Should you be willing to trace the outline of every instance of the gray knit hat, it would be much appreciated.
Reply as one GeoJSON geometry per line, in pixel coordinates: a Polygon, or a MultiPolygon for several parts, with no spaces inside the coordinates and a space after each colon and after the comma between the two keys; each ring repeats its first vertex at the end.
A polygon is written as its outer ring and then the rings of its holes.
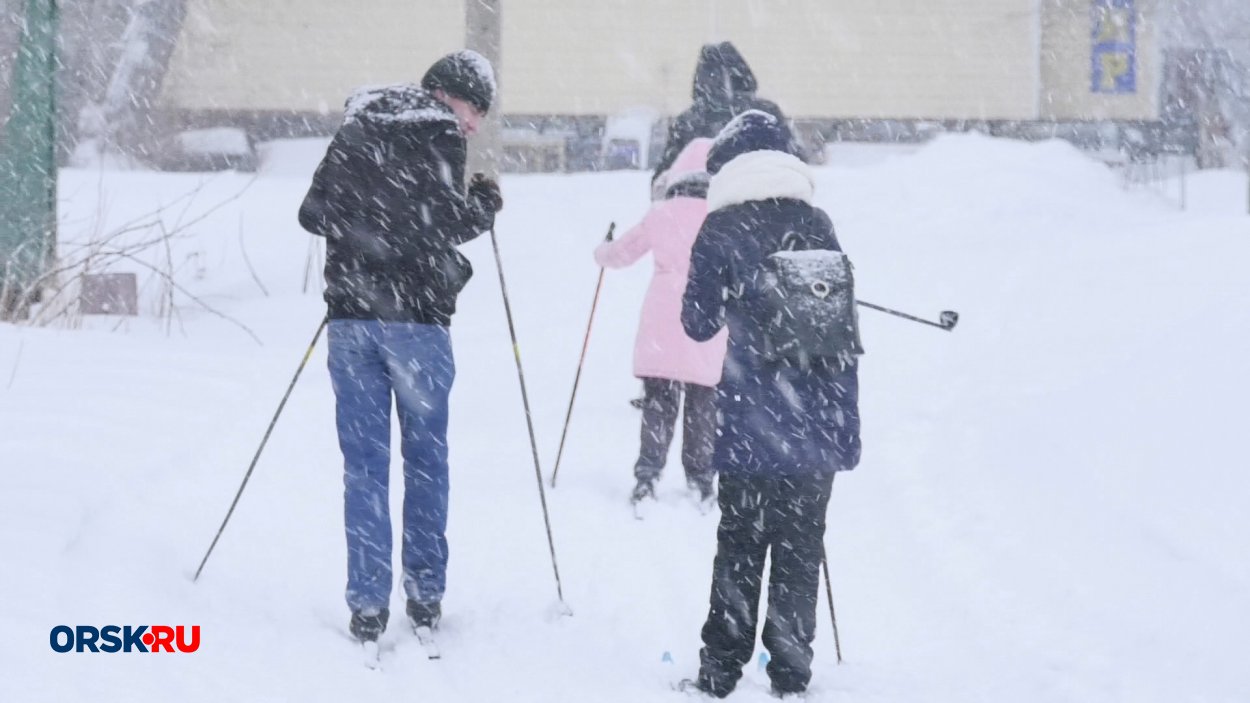
{"type": "Polygon", "coordinates": [[[467,101],[476,107],[480,112],[485,113],[489,110],[496,97],[497,88],[493,69],[489,61],[477,52],[470,50],[461,50],[444,56],[432,64],[425,74],[420,85],[429,92],[440,89],[452,96],[467,101]]]}

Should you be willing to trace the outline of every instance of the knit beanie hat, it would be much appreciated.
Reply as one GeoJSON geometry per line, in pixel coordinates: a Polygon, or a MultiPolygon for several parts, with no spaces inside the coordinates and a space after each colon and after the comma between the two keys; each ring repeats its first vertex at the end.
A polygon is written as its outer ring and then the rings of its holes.
{"type": "Polygon", "coordinates": [[[734,118],[723,128],[714,141],[708,155],[707,166],[708,173],[714,175],[726,164],[738,156],[748,152],[767,150],[793,153],[792,141],[789,128],[774,115],[760,110],[748,110],[734,118]]]}
{"type": "Polygon", "coordinates": [[[495,99],[497,90],[493,67],[483,56],[473,50],[461,50],[444,56],[432,64],[422,79],[421,86],[428,91],[442,90],[449,95],[468,102],[483,113],[487,113],[495,99]]]}

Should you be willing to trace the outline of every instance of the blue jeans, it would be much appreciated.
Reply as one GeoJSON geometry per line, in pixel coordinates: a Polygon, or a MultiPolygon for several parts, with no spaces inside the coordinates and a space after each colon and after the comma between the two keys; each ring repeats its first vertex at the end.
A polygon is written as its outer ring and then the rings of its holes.
{"type": "Polygon", "coordinates": [[[395,398],[400,428],[404,475],[402,550],[403,584],[407,597],[423,603],[439,602],[444,594],[448,549],[445,534],[449,491],[447,454],[448,398],[455,372],[448,328],[442,326],[371,320],[333,319],[328,325],[329,369],[336,400],[336,421],[340,447],[344,458],[345,520],[348,562],[347,604],[354,611],[377,611],[389,605],[392,583],[392,534],[388,496],[390,459],[391,399],[395,398]]]}

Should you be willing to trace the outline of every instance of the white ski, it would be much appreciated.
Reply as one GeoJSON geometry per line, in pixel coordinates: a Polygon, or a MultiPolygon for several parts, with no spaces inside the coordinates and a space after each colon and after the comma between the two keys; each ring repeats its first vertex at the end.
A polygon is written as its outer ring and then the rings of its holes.
{"type": "Polygon", "coordinates": [[[361,642],[362,650],[362,660],[366,668],[373,670],[381,670],[381,651],[379,643],[376,641],[361,642]]]}
{"type": "Polygon", "coordinates": [[[711,697],[698,689],[696,682],[692,679],[682,679],[678,681],[670,683],[672,690],[676,692],[685,694],[687,697],[696,698],[706,698],[710,699],[711,697]]]}
{"type": "Polygon", "coordinates": [[[644,520],[651,511],[654,506],[644,504],[657,502],[654,498],[644,499],[637,501],[630,500],[631,508],[635,520],[644,520]]]}
{"type": "Polygon", "coordinates": [[[438,646],[433,630],[428,626],[422,626],[418,627],[414,627],[414,633],[417,639],[426,653],[428,659],[433,660],[441,659],[441,652],[438,646]]]}

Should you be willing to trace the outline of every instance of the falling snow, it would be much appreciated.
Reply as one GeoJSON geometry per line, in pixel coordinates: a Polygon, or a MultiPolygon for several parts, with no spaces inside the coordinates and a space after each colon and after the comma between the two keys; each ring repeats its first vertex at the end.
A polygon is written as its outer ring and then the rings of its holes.
{"type": "MultiPolygon", "coordinates": [[[[1250,474],[1243,469],[1250,331],[1250,3],[1245,0],[1054,0],[894,8],[857,4],[718,2],[648,15],[643,33],[626,13],[648,5],[578,3],[537,23],[510,0],[417,3],[337,18],[324,3],[215,3],[169,0],[7,0],[0,12],[0,463],[0,701],[183,700],[674,701],[673,684],[696,673],[705,640],[745,672],[730,701],[763,701],[815,633],[811,701],[1244,701],[1247,692],[1245,623],[1250,622],[1250,474]],[[767,234],[763,218],[799,200],[827,211],[848,258],[826,245],[772,254],[770,282],[813,292],[771,318],[815,319],[828,294],[848,313],[854,297],[936,319],[939,309],[959,309],[963,323],[949,332],[860,308],[855,351],[822,386],[803,364],[759,365],[775,341],[750,334],[724,363],[719,406],[682,403],[676,385],[657,388],[668,425],[639,424],[632,350],[650,275],[643,265],[602,277],[592,255],[608,222],[637,222],[668,188],[742,216],[721,231],[732,251],[749,251],[767,234]],[[462,174],[464,117],[419,87],[429,61],[464,44],[485,47],[482,18],[505,18],[502,46],[453,54],[482,82],[493,109],[468,151],[493,142],[507,205],[495,222],[462,174]],[[150,658],[57,654],[47,647],[50,627],[146,624],[198,625],[204,638],[197,654],[150,658]],[[339,311],[434,310],[423,340],[375,338],[367,320],[334,326],[338,350],[375,355],[400,391],[383,388],[309,336],[325,316],[325,270],[339,311]],[[384,670],[364,671],[348,637],[343,582],[349,559],[365,574],[353,589],[393,591],[384,670]],[[661,177],[692,137],[734,143],[752,118],[786,133],[786,145],[739,155],[707,173],[661,177]],[[678,411],[722,437],[713,467],[767,469],[764,480],[721,474],[716,504],[684,473],[678,411]],[[403,626],[403,599],[445,595],[432,559],[448,559],[440,663],[428,662],[403,626]],[[358,450],[391,459],[389,478],[345,465],[338,430],[370,423],[377,433],[358,450]],[[190,579],[263,436],[266,448],[203,579],[190,579]],[[88,281],[134,292],[137,316],[86,314],[88,281]],[[627,509],[643,442],[655,493],[642,521],[627,509]],[[559,488],[535,491],[570,410],[559,488]],[[402,489],[442,481],[428,465],[450,462],[450,505],[402,489]],[[836,479],[781,470],[857,457],[836,479]],[[357,492],[360,529],[344,534],[344,493],[357,492]],[[335,387],[359,391],[355,408],[336,416],[335,387]],[[513,321],[504,316],[495,264],[507,271],[513,321]],[[353,247],[353,261],[327,260],[326,239],[353,247]],[[558,602],[550,568],[558,548],[565,604],[558,602]],[[526,372],[529,406],[523,405],[514,362],[526,372]],[[508,43],[523,25],[536,44],[508,43]],[[362,142],[328,141],[339,128],[362,142]]],[[[710,336],[731,324],[745,288],[712,279],[694,312],[710,336]]],[[[654,269],[687,285],[688,255],[676,262],[654,245],[654,269]]]]}

